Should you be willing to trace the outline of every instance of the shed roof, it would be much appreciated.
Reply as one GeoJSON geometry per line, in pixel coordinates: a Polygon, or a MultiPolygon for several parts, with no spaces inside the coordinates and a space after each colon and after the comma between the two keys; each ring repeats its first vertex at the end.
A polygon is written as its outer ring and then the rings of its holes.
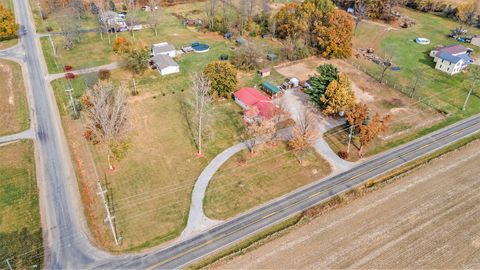
{"type": "Polygon", "coordinates": [[[172,58],[166,55],[157,55],[153,57],[152,60],[159,69],[168,68],[166,67],[175,66],[179,66],[172,58]]]}
{"type": "Polygon", "coordinates": [[[152,47],[152,51],[153,49],[154,54],[158,54],[173,51],[175,51],[175,47],[174,46],[167,43],[160,43],[158,44],[154,44],[152,47]]]}
{"type": "Polygon", "coordinates": [[[263,82],[262,85],[265,89],[266,90],[272,94],[276,94],[276,93],[280,92],[280,89],[277,87],[268,82],[263,82]]]}
{"type": "Polygon", "coordinates": [[[254,88],[242,88],[237,91],[234,94],[235,97],[240,100],[246,105],[248,106],[252,106],[256,104],[260,101],[268,101],[271,99],[270,98],[266,96],[256,89],[254,88]]]}
{"type": "Polygon", "coordinates": [[[440,53],[441,52],[448,53],[454,55],[458,54],[467,53],[468,51],[468,50],[465,46],[461,45],[447,45],[449,46],[442,47],[438,49],[440,53]]]}

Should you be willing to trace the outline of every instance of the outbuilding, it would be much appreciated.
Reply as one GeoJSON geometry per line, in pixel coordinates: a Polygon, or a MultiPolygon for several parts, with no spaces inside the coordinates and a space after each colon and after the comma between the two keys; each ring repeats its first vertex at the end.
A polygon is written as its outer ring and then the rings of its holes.
{"type": "Polygon", "coordinates": [[[265,77],[270,76],[271,71],[270,68],[264,68],[260,70],[259,73],[261,77],[265,77]]]}
{"type": "Polygon", "coordinates": [[[262,84],[262,88],[273,97],[277,97],[280,92],[280,89],[272,84],[268,82],[263,82],[262,84]]]}
{"type": "Polygon", "coordinates": [[[174,46],[169,44],[166,42],[161,42],[163,43],[159,43],[152,45],[152,54],[153,56],[162,55],[166,55],[171,57],[175,57],[176,55],[176,50],[174,46]]]}
{"type": "Polygon", "coordinates": [[[177,73],[180,71],[178,63],[176,63],[170,56],[160,54],[153,57],[152,60],[153,65],[155,66],[161,75],[166,75],[170,74],[177,73]]]}

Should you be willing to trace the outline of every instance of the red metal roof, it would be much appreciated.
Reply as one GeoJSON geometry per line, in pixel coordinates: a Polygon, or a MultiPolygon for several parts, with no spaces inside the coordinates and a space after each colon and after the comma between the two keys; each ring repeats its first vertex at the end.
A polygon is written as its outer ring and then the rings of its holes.
{"type": "MultiPolygon", "coordinates": [[[[251,108],[253,107],[257,107],[259,115],[265,118],[269,118],[273,116],[274,108],[270,98],[262,93],[256,89],[252,88],[242,88],[234,93],[234,96],[241,101],[246,105],[251,108]]],[[[247,114],[247,117],[252,117],[247,114]]]]}

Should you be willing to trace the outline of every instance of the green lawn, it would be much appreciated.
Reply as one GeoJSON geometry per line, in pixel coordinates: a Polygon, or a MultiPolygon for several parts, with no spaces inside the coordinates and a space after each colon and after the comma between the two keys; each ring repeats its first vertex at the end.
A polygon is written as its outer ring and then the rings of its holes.
{"type": "Polygon", "coordinates": [[[0,80],[2,83],[0,86],[0,136],[19,132],[28,128],[29,126],[29,117],[28,106],[26,96],[26,91],[22,75],[22,71],[20,65],[14,62],[6,60],[0,60],[0,80]]]}
{"type": "MultiPolygon", "coordinates": [[[[376,49],[376,54],[381,56],[388,55],[393,56],[394,65],[401,67],[401,71],[397,72],[389,71],[386,77],[390,85],[394,85],[398,89],[402,88],[405,93],[410,94],[418,71],[423,73],[414,96],[417,99],[445,113],[452,114],[460,114],[465,117],[480,112],[480,90],[476,91],[470,100],[467,112],[460,111],[470,86],[468,73],[451,76],[434,69],[433,59],[429,57],[429,53],[435,46],[457,44],[455,40],[448,37],[450,30],[458,26],[457,22],[434,15],[405,9],[401,11],[416,20],[418,24],[408,29],[402,29],[387,31],[382,27],[366,23],[361,24],[354,41],[355,46],[366,48],[371,47],[376,49]],[[417,36],[431,39],[431,45],[426,46],[417,44],[413,41],[417,36]]],[[[371,62],[365,60],[351,59],[375,77],[380,77],[380,68],[371,62]]],[[[471,28],[468,34],[480,34],[480,30],[471,28]]],[[[476,53],[475,57],[480,57],[480,54],[476,53]]],[[[464,44],[471,47],[472,45],[464,44]]]]}
{"type": "Polygon", "coordinates": [[[0,194],[0,257],[2,261],[2,269],[7,269],[3,262],[7,257],[13,269],[31,269],[35,264],[37,269],[41,269],[43,262],[43,251],[42,234],[39,211],[38,198],[38,192],[35,174],[35,169],[33,153],[33,143],[29,141],[21,141],[0,147],[0,194]]]}
{"type": "Polygon", "coordinates": [[[253,157],[245,150],[235,155],[231,158],[217,171],[209,184],[204,201],[204,209],[207,216],[214,219],[228,219],[260,204],[283,195],[295,189],[322,178],[329,174],[331,171],[329,164],[323,159],[312,149],[306,156],[302,164],[300,164],[294,154],[287,149],[285,143],[280,143],[277,147],[273,148],[266,146],[253,157]]]}

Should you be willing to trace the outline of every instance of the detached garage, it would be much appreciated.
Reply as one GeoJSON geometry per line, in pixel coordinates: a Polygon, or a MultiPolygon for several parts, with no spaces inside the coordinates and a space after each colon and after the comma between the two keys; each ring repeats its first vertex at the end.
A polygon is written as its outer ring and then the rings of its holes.
{"type": "Polygon", "coordinates": [[[161,75],[166,75],[176,73],[180,72],[178,63],[176,63],[173,59],[166,55],[157,55],[152,58],[153,65],[157,68],[161,75]]]}

